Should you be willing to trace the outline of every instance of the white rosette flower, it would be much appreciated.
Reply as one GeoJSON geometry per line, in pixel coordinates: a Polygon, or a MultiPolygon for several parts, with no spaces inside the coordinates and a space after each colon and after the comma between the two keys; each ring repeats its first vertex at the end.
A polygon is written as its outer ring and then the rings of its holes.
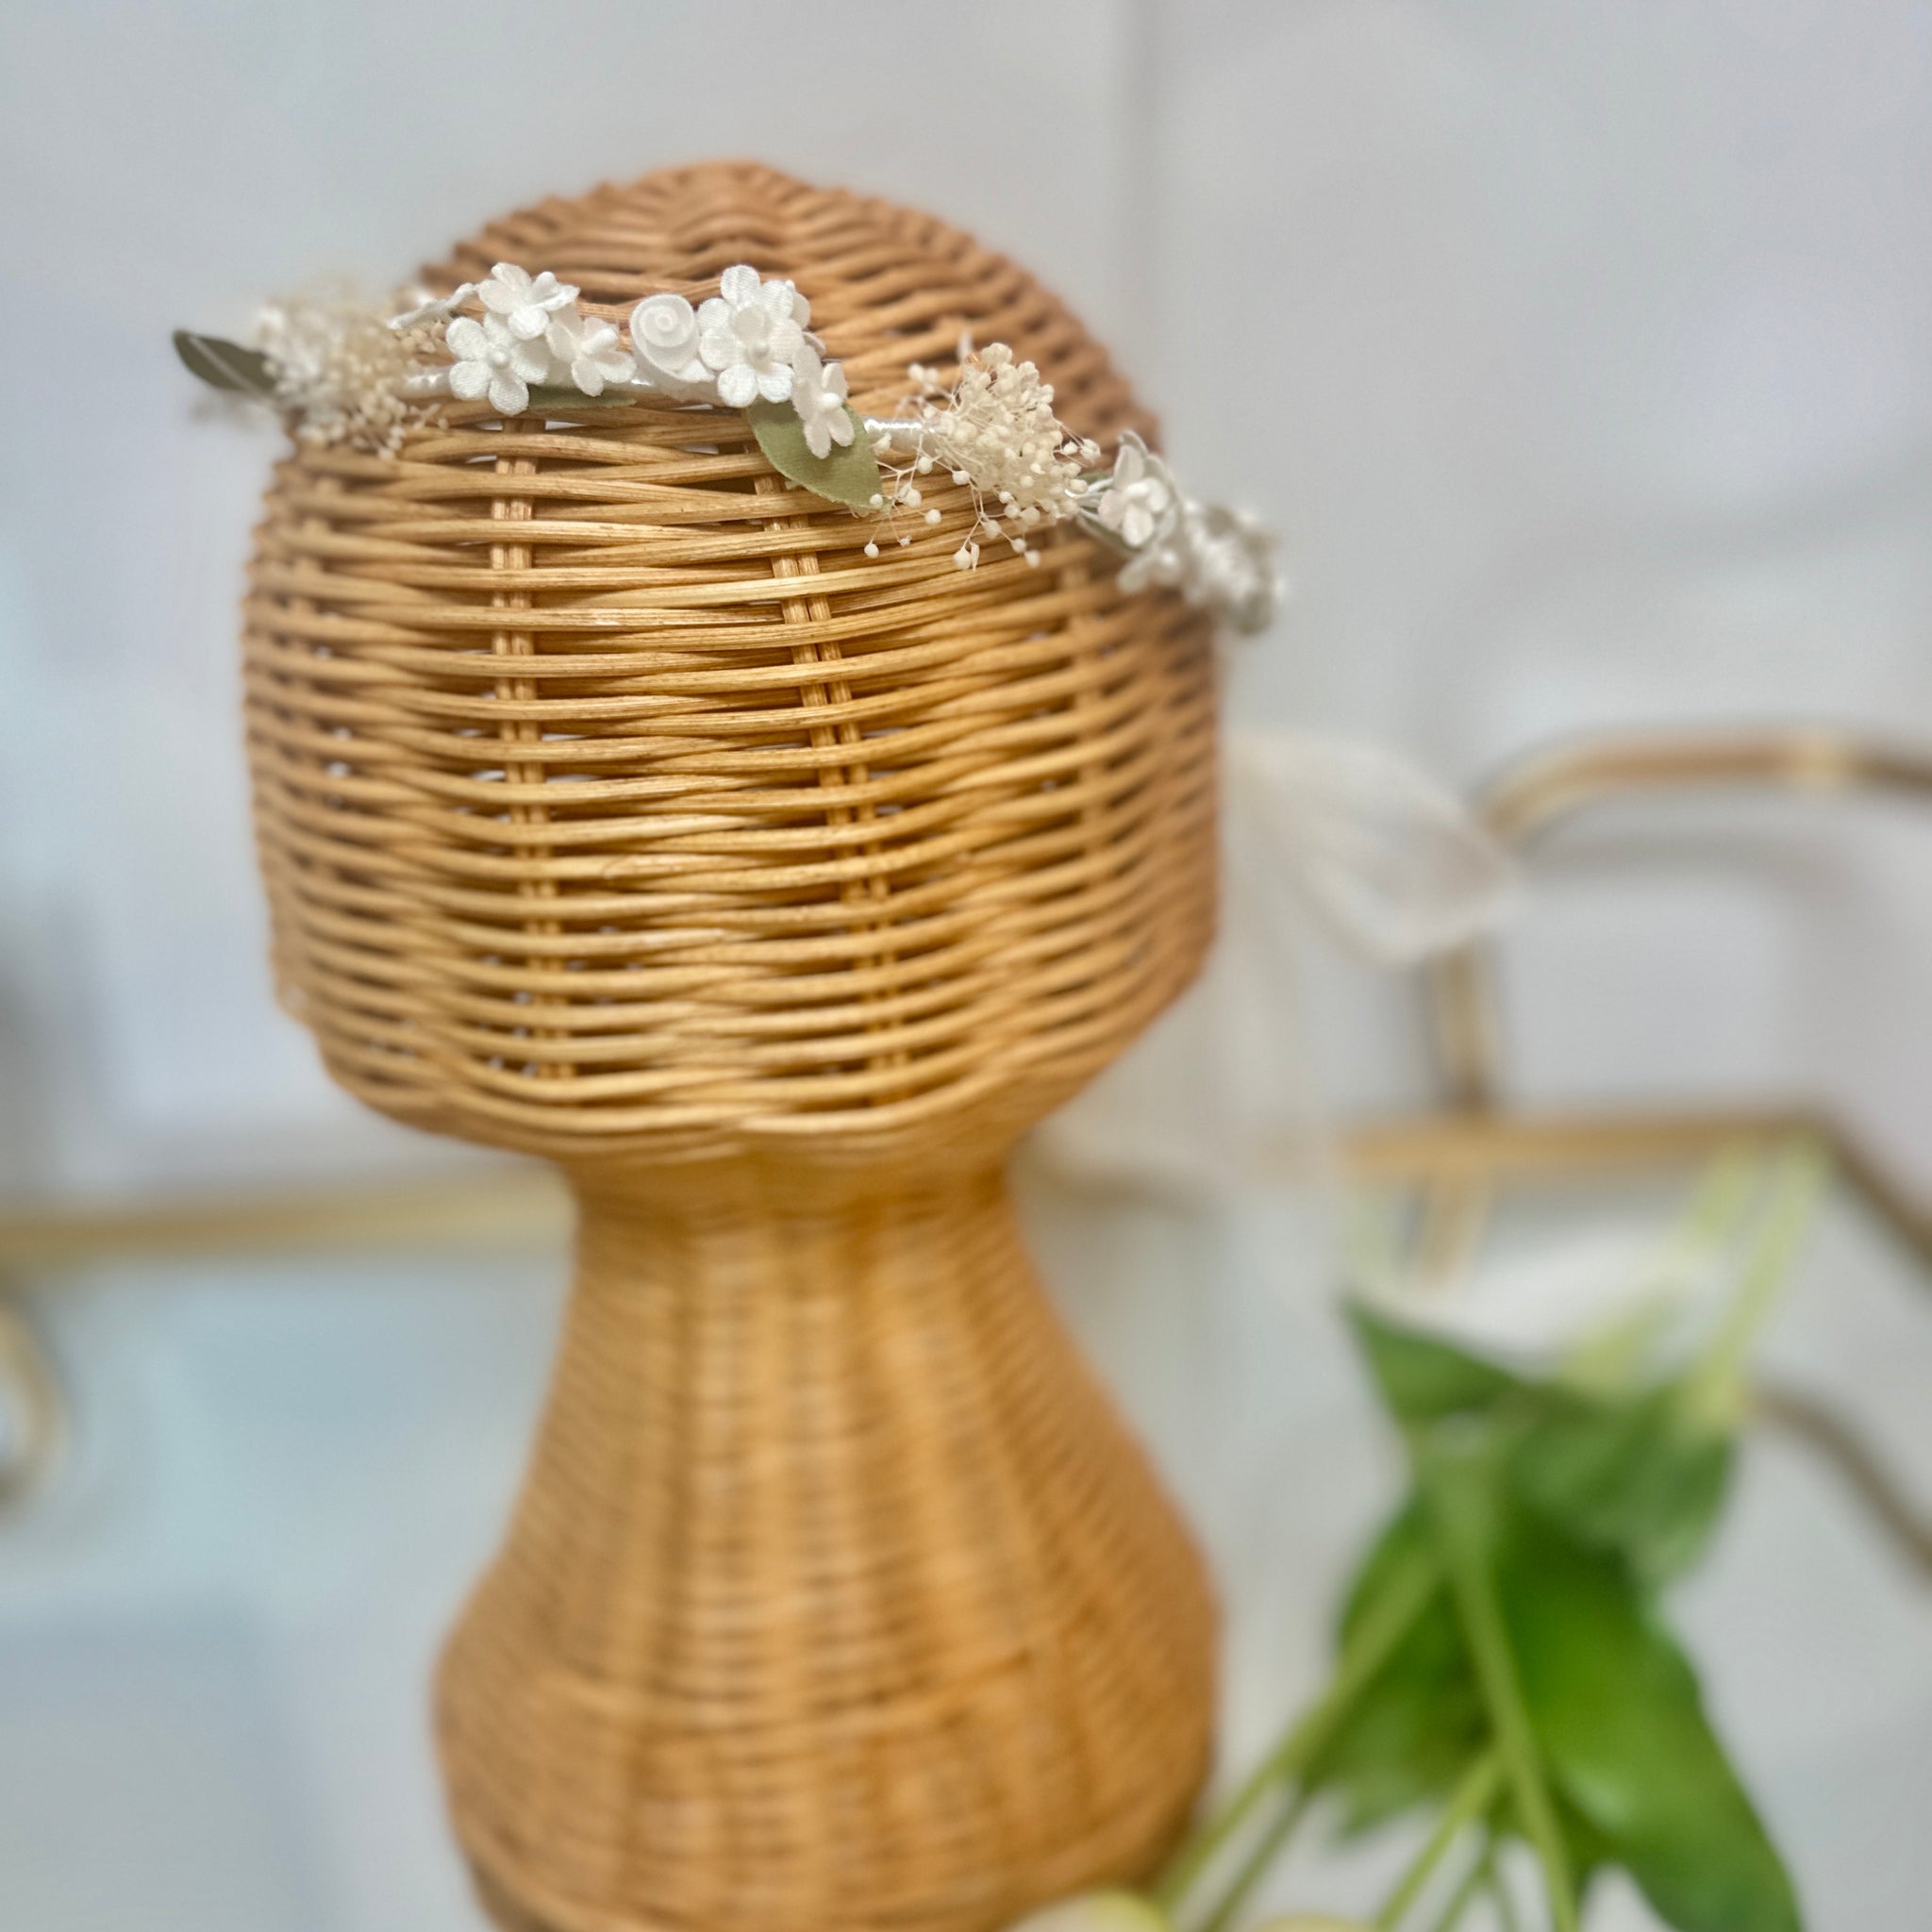
{"type": "Polygon", "coordinates": [[[789,281],[762,281],[755,268],[741,264],[728,268],[721,278],[721,295],[707,300],[697,310],[698,352],[706,367],[716,373],[719,401],[741,409],[761,397],[772,402],[787,402],[793,392],[792,363],[805,344],[804,325],[808,319],[808,305],[789,281]]]}
{"type": "Polygon", "coordinates": [[[825,363],[809,342],[802,344],[792,362],[792,400],[802,425],[808,448],[816,458],[826,458],[833,444],[849,447],[854,439],[854,421],[847,407],[848,384],[841,363],[825,363]]]}
{"type": "Polygon", "coordinates": [[[573,304],[579,291],[575,285],[559,283],[552,272],[545,270],[534,277],[515,263],[500,262],[493,266],[491,276],[476,286],[475,294],[491,316],[500,319],[513,336],[525,341],[543,338],[553,318],[573,304]]]}
{"type": "Polygon", "coordinates": [[[550,356],[544,341],[517,338],[504,317],[491,312],[481,321],[462,316],[448,323],[444,341],[455,359],[448,375],[450,392],[460,400],[473,401],[487,396],[492,407],[503,415],[520,414],[529,404],[529,384],[542,382],[550,372],[550,356]]]}
{"type": "Polygon", "coordinates": [[[614,325],[603,320],[584,316],[573,307],[552,317],[544,339],[558,375],[567,374],[570,381],[585,395],[600,396],[608,383],[625,382],[635,375],[634,358],[625,348],[614,325]]]}
{"type": "Polygon", "coordinates": [[[633,308],[629,324],[630,338],[643,374],[654,387],[674,397],[691,400],[715,394],[715,377],[698,353],[699,324],[697,312],[682,295],[662,291],[645,298],[633,308]]]}

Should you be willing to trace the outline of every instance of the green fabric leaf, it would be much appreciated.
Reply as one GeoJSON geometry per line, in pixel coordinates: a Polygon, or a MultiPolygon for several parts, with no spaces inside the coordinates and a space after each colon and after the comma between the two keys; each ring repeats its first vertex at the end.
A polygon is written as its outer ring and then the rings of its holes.
{"type": "Polygon", "coordinates": [[[1607,1403],[1552,1394],[1511,1454],[1512,1474],[1519,1495],[1582,1541],[1624,1553],[1646,1583],[1658,1584],[1685,1571],[1704,1550],[1725,1498],[1734,1459],[1732,1441],[1688,1417],[1675,1386],[1666,1386],[1632,1401],[1607,1403]]]}
{"type": "Polygon", "coordinates": [[[1404,1423],[1421,1423],[1490,1406],[1501,1397],[1520,1392],[1526,1386],[1507,1371],[1422,1331],[1395,1324],[1358,1306],[1350,1311],[1358,1340],[1389,1406],[1404,1423]]]}
{"type": "Polygon", "coordinates": [[[1504,1612],[1531,1719],[1562,1800],[1600,1841],[1602,1851],[1628,1870],[1660,1916],[1679,1932],[1798,1932],[1800,1919],[1789,1877],[1705,1716],[1696,1679],[1681,1653],[1645,1610],[1638,1583],[1626,1565],[1525,1516],[1505,1540],[1498,1570],[1504,1612]]]}
{"type": "Polygon", "coordinates": [[[845,413],[855,428],[852,442],[844,447],[833,441],[825,458],[814,457],[806,441],[803,423],[791,403],[777,404],[759,399],[745,410],[762,452],[781,475],[821,496],[863,511],[873,508],[873,498],[884,489],[870,440],[859,418],[849,408],[845,413]]]}
{"type": "Polygon", "coordinates": [[[183,364],[201,380],[217,390],[247,395],[262,400],[275,401],[275,384],[267,356],[261,352],[221,339],[177,329],[173,333],[173,342],[183,364]]]}

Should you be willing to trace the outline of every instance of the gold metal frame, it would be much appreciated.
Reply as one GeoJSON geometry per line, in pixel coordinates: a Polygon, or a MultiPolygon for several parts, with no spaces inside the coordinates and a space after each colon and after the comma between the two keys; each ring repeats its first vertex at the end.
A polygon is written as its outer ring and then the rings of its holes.
{"type": "MultiPolygon", "coordinates": [[[[1504,1097],[1503,1040],[1493,948],[1479,940],[1435,961],[1424,974],[1431,1037],[1445,1107],[1441,1112],[1361,1128],[1348,1138],[1347,1156],[1356,1171],[1471,1188],[1487,1179],[1677,1163],[1731,1144],[1810,1132],[1829,1145],[1840,1174],[1931,1272],[1932,1209],[1893,1178],[1855,1128],[1818,1105],[1770,1105],[1758,1109],[1540,1114],[1509,1109],[1504,1097]]],[[[1932,805],[1932,753],[1886,745],[1823,726],[1757,731],[1607,735],[1540,752],[1512,766],[1475,795],[1477,817],[1503,844],[1523,852],[1562,824],[1607,803],[1663,792],[1770,790],[1835,797],[1859,792],[1899,795],[1932,805]]]]}
{"type": "MultiPolygon", "coordinates": [[[[1425,1268],[1453,1269],[1473,1254],[1498,1191],[1507,1184],[1681,1166],[1730,1148],[1809,1136],[1827,1146],[1838,1174],[1896,1238],[1932,1286],[1932,1207],[1893,1177],[1856,1127],[1817,1103],[1727,1110],[1527,1111],[1508,1107],[1503,1073],[1504,1039],[1493,946],[1477,940],[1430,964],[1424,974],[1430,1034],[1445,1105],[1438,1111],[1358,1126],[1344,1138],[1343,1167],[1357,1180],[1414,1184],[1423,1195],[1417,1255],[1425,1268]]],[[[1562,824],[1606,803],[1658,793],[1751,789],[1836,796],[1857,792],[1899,795],[1932,805],[1932,754],[1888,745],[1819,725],[1744,732],[1607,735],[1535,754],[1507,769],[1473,800],[1477,817],[1501,843],[1522,852],[1562,824]]],[[[1756,1415],[1829,1462],[1899,1551],[1932,1576],[1932,1526],[1857,1428],[1817,1397],[1789,1386],[1758,1386],[1756,1415]]]]}

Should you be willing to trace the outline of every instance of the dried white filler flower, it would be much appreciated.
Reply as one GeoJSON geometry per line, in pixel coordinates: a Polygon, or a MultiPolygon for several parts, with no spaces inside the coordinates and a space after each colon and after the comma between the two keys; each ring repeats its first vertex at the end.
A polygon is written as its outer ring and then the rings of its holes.
{"type": "Polygon", "coordinates": [[[441,330],[432,325],[397,332],[349,290],[324,290],[265,306],[258,316],[257,342],[267,358],[275,382],[276,398],[301,440],[321,444],[351,443],[376,451],[394,451],[409,425],[424,418],[426,408],[407,397],[404,386],[441,330]]]}

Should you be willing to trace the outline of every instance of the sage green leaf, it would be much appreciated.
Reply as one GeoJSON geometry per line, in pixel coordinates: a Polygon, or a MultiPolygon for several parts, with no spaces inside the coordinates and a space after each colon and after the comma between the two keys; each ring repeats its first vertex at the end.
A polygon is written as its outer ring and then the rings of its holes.
{"type": "Polygon", "coordinates": [[[1357,1306],[1350,1311],[1357,1337],[1387,1403],[1400,1420],[1413,1424],[1491,1406],[1502,1397],[1518,1393],[1526,1386],[1507,1371],[1420,1330],[1400,1325],[1357,1306]]]}
{"type": "Polygon", "coordinates": [[[173,333],[173,342],[183,364],[201,380],[217,390],[247,395],[265,401],[275,401],[275,385],[268,357],[262,352],[221,339],[177,329],[173,333]]]}
{"type": "Polygon", "coordinates": [[[826,457],[814,457],[805,440],[804,426],[793,406],[758,400],[745,410],[762,452],[780,474],[816,494],[860,510],[868,509],[884,489],[871,441],[859,418],[850,408],[845,412],[855,430],[850,445],[830,444],[826,457]]]}
{"type": "Polygon", "coordinates": [[[1800,1918],[1789,1876],[1704,1713],[1696,1678],[1679,1650],[1646,1610],[1640,1586],[1628,1565],[1525,1515],[1504,1540],[1498,1561],[1498,1587],[1525,1703],[1557,1792],[1614,1860],[1627,1870],[1660,1916],[1679,1932],[1799,1932],[1800,1918]]]}
{"type": "Polygon", "coordinates": [[[1686,1570],[1703,1551],[1722,1509],[1735,1457],[1730,1437],[1703,1425],[1689,1413],[1674,1384],[1629,1400],[1611,1403],[1551,1396],[1512,1452],[1512,1472],[1519,1494],[1579,1541],[1622,1552],[1647,1584],[1659,1584],[1686,1570]]]}

